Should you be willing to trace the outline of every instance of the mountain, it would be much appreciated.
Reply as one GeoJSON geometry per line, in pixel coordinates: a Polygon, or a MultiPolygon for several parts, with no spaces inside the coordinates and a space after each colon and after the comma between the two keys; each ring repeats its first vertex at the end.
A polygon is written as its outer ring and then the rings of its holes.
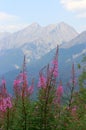
{"type": "MultiPolygon", "coordinates": [[[[75,65],[75,69],[76,73],[75,71],[76,77],[79,73],[79,71],[77,69],[77,64],[82,62],[81,61],[84,54],[85,56],[86,54],[86,32],[82,32],[82,33],[77,36],[77,37],[72,40],[74,44],[71,45],[71,40],[70,42],[65,43],[65,48],[64,45],[61,45],[59,48],[59,79],[62,79],[63,83],[63,84],[65,87],[67,80],[68,82],[71,77],[71,73],[72,63],[76,64],[75,65]],[[69,46],[70,44],[70,47],[67,46],[69,46]]],[[[33,61],[28,63],[27,66],[27,70],[29,78],[29,83],[33,77],[36,81],[39,73],[39,72],[41,69],[42,68],[52,61],[56,49],[52,49],[52,50],[43,56],[39,59],[37,60],[33,60],[33,61]]],[[[6,80],[7,78],[7,83],[10,85],[8,85],[9,87],[9,91],[13,90],[12,89],[11,86],[12,88],[13,81],[18,74],[21,69],[16,69],[18,70],[14,70],[9,72],[5,74],[4,73],[6,80]]],[[[21,60],[23,61],[23,56],[21,56],[21,60]]],[[[14,58],[15,60],[15,57],[14,58]]],[[[22,66],[22,63],[21,64],[22,66]]]]}
{"type": "Polygon", "coordinates": [[[30,44],[31,43],[35,43],[36,41],[36,45],[49,44],[49,47],[50,45],[52,49],[53,48],[58,44],[61,44],[64,40],[65,42],[70,40],[77,36],[78,34],[75,30],[75,29],[63,22],[62,22],[58,24],[47,25],[49,26],[43,27],[36,23],[34,23],[30,25],[24,29],[14,33],[9,36],[5,39],[3,37],[0,41],[0,49],[7,49],[16,48],[20,47],[26,43],[30,44]],[[3,43],[3,47],[1,46],[3,43]],[[52,44],[53,42],[53,46],[52,44]]]}
{"type": "Polygon", "coordinates": [[[10,36],[11,33],[7,32],[1,32],[0,35],[0,40],[5,38],[9,36],[10,36]]]}
{"type": "Polygon", "coordinates": [[[14,69],[19,68],[19,67],[21,63],[21,58],[22,60],[24,53],[27,57],[27,61],[29,62],[33,62],[35,60],[39,59],[43,56],[49,52],[58,45],[63,44],[61,43],[66,42],[72,39],[78,35],[74,28],[73,28],[67,24],[63,22],[62,22],[58,24],[53,24],[43,27],[36,23],[34,23],[25,28],[24,29],[14,33],[1,33],[0,36],[0,62],[1,60],[0,67],[0,74],[2,74],[6,72],[10,71],[14,69]],[[17,57],[19,58],[16,58],[17,57]],[[18,59],[20,60],[17,60],[18,59]]]}

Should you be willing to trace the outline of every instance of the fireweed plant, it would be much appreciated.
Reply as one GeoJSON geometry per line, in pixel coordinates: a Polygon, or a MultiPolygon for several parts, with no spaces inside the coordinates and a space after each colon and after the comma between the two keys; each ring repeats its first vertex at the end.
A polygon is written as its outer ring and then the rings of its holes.
{"type": "Polygon", "coordinates": [[[13,83],[13,90],[14,94],[11,96],[8,92],[6,88],[6,83],[5,79],[2,79],[0,85],[0,130],[85,130],[86,128],[86,88],[81,89],[80,85],[80,90],[76,91],[77,84],[76,75],[74,67],[74,64],[72,65],[71,78],[68,84],[64,90],[63,88],[63,84],[61,80],[59,82],[59,78],[58,57],[58,47],[57,47],[55,55],[53,59],[50,64],[47,65],[47,66],[40,70],[39,75],[39,80],[36,87],[34,83],[33,79],[31,85],[28,84],[28,78],[26,68],[26,59],[24,55],[24,59],[22,67],[22,70],[16,78],[13,83]],[[38,90],[36,101],[32,99],[32,95],[34,91],[35,86],[38,90]]]}
{"type": "Polygon", "coordinates": [[[6,81],[4,79],[1,81],[0,90],[0,126],[6,128],[4,129],[9,130],[10,124],[11,123],[10,119],[11,115],[10,115],[12,107],[12,99],[8,92],[7,93],[6,85],[6,81]]]}
{"type": "Polygon", "coordinates": [[[14,101],[15,103],[14,104],[16,109],[17,107],[19,108],[15,110],[17,114],[15,117],[17,120],[16,124],[15,124],[17,128],[15,129],[27,130],[29,128],[30,124],[29,125],[30,117],[30,97],[33,92],[34,87],[33,85],[33,81],[31,86],[28,85],[28,83],[26,69],[26,65],[25,56],[24,58],[23,67],[22,71],[16,79],[15,81],[14,79],[14,94],[15,96],[14,101]],[[17,126],[18,124],[19,128],[17,126]]]}

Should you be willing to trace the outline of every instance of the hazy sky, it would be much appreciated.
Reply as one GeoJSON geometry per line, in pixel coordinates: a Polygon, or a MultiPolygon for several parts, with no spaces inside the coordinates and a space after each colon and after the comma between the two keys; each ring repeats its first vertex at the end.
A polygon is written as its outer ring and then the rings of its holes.
{"type": "Polygon", "coordinates": [[[80,32],[86,30],[86,0],[0,0],[0,32],[3,31],[12,31],[10,32],[16,31],[27,26],[32,23],[36,22],[43,26],[45,26],[49,24],[59,23],[59,22],[63,21],[74,27],[76,30],[80,32]]]}

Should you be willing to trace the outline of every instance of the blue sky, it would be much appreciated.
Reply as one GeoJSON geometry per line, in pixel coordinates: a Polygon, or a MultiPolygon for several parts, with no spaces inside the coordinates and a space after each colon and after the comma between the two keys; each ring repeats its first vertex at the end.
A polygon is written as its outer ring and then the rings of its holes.
{"type": "Polygon", "coordinates": [[[78,32],[82,32],[82,31],[86,30],[86,0],[0,0],[0,32],[4,31],[8,31],[13,32],[21,29],[35,22],[40,24],[42,26],[46,26],[49,24],[59,23],[59,22],[63,21],[74,27],[78,32]]]}

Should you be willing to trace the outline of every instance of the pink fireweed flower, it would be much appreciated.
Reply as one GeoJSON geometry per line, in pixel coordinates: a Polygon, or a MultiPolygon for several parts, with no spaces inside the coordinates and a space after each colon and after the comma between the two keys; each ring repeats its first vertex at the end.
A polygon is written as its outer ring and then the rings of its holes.
{"type": "Polygon", "coordinates": [[[53,68],[52,67],[53,75],[55,78],[58,76],[58,62],[55,58],[52,62],[53,68]]]}
{"type": "Polygon", "coordinates": [[[27,95],[28,91],[28,87],[27,74],[26,72],[22,72],[24,73],[20,73],[16,80],[14,80],[14,91],[16,95],[17,97],[18,95],[23,97],[27,95]]]}
{"type": "Polygon", "coordinates": [[[34,89],[33,85],[32,87],[31,85],[28,89],[28,94],[31,95],[33,93],[34,89]]]}
{"type": "Polygon", "coordinates": [[[0,101],[0,111],[6,112],[4,111],[6,111],[6,107],[3,101],[3,98],[1,98],[0,101]]]}
{"type": "Polygon", "coordinates": [[[11,98],[9,97],[5,98],[4,99],[4,100],[6,108],[12,108],[12,105],[11,98]]]}
{"type": "Polygon", "coordinates": [[[6,80],[3,79],[2,81],[2,85],[4,85],[5,87],[6,83],[6,80]]]}
{"type": "Polygon", "coordinates": [[[2,98],[0,101],[0,110],[4,112],[5,112],[7,108],[12,108],[12,104],[11,99],[10,97],[5,97],[7,98],[2,98]]]}
{"type": "Polygon", "coordinates": [[[56,92],[57,98],[57,102],[60,103],[61,102],[61,98],[63,94],[63,88],[61,84],[60,84],[57,89],[56,92]]]}
{"type": "Polygon", "coordinates": [[[20,76],[19,74],[21,80],[27,79],[27,73],[25,72],[21,73],[20,72],[20,76]]]}
{"type": "Polygon", "coordinates": [[[62,85],[59,85],[57,89],[57,95],[62,96],[63,92],[63,88],[62,85]]]}
{"type": "Polygon", "coordinates": [[[39,88],[46,88],[46,78],[42,75],[44,74],[40,74],[38,85],[39,88]]]}
{"type": "Polygon", "coordinates": [[[20,79],[16,79],[15,81],[14,79],[13,87],[14,85],[14,90],[15,94],[20,95],[20,91],[21,87],[20,89],[21,80],[20,79]]]}
{"type": "Polygon", "coordinates": [[[13,82],[14,86],[18,86],[21,82],[21,80],[18,79],[14,80],[14,84],[13,82]]]}
{"type": "Polygon", "coordinates": [[[5,86],[2,86],[1,92],[3,96],[9,95],[7,93],[7,90],[5,86]]]}
{"type": "Polygon", "coordinates": [[[21,81],[22,84],[23,82],[23,87],[24,87],[28,86],[27,75],[27,73],[25,72],[21,73],[20,73],[19,77],[21,81]]]}
{"type": "Polygon", "coordinates": [[[21,90],[21,96],[24,97],[29,96],[33,93],[34,89],[33,86],[31,86],[29,87],[23,88],[22,92],[21,90]]]}

